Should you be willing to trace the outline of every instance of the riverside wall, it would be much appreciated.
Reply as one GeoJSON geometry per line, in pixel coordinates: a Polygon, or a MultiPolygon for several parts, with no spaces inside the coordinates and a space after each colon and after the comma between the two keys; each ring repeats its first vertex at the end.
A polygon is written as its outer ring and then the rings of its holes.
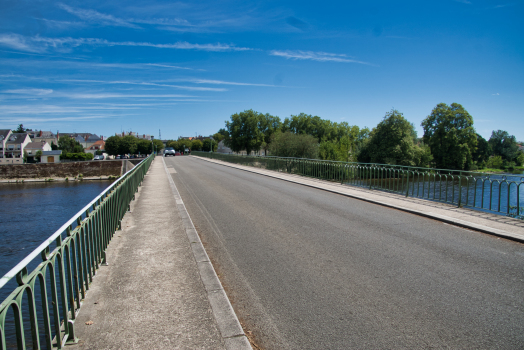
{"type": "Polygon", "coordinates": [[[113,176],[117,177],[129,170],[134,165],[123,167],[123,160],[107,160],[105,161],[88,161],[78,162],[56,163],[46,163],[48,164],[39,163],[35,164],[5,165],[0,165],[0,179],[6,180],[23,179],[21,180],[30,179],[67,178],[88,177],[105,177],[113,176]]]}

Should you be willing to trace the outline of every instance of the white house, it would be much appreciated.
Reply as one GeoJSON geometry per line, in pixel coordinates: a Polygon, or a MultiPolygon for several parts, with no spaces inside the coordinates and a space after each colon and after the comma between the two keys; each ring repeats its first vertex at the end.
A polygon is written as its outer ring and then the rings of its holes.
{"type": "Polygon", "coordinates": [[[60,161],[60,156],[62,152],[61,150],[54,150],[50,151],[43,151],[42,154],[41,159],[41,163],[59,163],[60,161]]]}
{"type": "Polygon", "coordinates": [[[0,159],[3,158],[5,158],[5,154],[6,142],[12,132],[10,129],[1,129],[0,132],[0,159]]]}
{"type": "Polygon", "coordinates": [[[32,142],[27,144],[24,149],[25,154],[27,154],[27,160],[28,162],[32,162],[38,151],[51,151],[52,149],[49,143],[45,141],[39,141],[35,142],[32,142]]]}
{"type": "Polygon", "coordinates": [[[30,136],[26,133],[11,133],[7,139],[5,143],[4,150],[5,157],[1,159],[1,164],[23,164],[23,159],[24,149],[27,144],[31,142],[30,136]]]}

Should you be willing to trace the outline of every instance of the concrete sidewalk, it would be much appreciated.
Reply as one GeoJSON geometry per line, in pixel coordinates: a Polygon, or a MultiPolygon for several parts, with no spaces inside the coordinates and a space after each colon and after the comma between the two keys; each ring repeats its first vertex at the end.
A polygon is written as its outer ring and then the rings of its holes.
{"type": "Polygon", "coordinates": [[[466,208],[460,208],[444,203],[431,201],[412,197],[406,197],[398,194],[352,186],[344,185],[338,183],[253,167],[240,165],[202,157],[192,156],[206,161],[287,181],[324,190],[400,210],[423,216],[454,225],[494,235],[518,241],[524,243],[524,221],[506,216],[492,214],[466,208]]]}
{"type": "Polygon", "coordinates": [[[156,157],[136,197],[122,223],[122,230],[116,232],[107,250],[108,266],[102,266],[95,277],[75,323],[75,328],[79,342],[68,349],[252,349],[241,327],[204,249],[172,179],[168,174],[162,157],[156,157]]]}

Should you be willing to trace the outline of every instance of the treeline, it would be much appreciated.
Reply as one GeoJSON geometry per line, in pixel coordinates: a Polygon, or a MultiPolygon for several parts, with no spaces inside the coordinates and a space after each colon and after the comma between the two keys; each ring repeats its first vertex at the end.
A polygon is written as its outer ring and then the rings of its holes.
{"type": "Polygon", "coordinates": [[[177,141],[173,140],[168,140],[165,147],[171,147],[177,151],[184,152],[186,149],[198,151],[204,151],[206,152],[213,151],[213,152],[217,150],[218,144],[224,137],[223,135],[219,134],[214,134],[213,139],[207,138],[202,141],[198,139],[189,140],[187,139],[181,139],[177,141]]]}
{"type": "Polygon", "coordinates": [[[108,138],[105,142],[105,152],[110,155],[138,154],[150,154],[154,151],[159,151],[164,148],[162,141],[155,139],[151,141],[144,139],[139,139],[136,137],[131,135],[121,136],[116,135],[108,138]]]}
{"type": "Polygon", "coordinates": [[[474,130],[472,117],[460,104],[454,103],[449,106],[440,102],[423,121],[421,125],[425,134],[419,138],[413,124],[406,120],[400,112],[394,109],[386,113],[382,121],[371,130],[350,125],[346,122],[338,123],[303,113],[286,118],[282,121],[279,117],[248,110],[232,115],[229,121],[225,121],[225,127],[216,134],[222,136],[226,145],[236,152],[245,151],[249,154],[263,150],[265,154],[277,156],[374,163],[463,170],[475,170],[485,168],[511,169],[524,164],[524,153],[520,151],[515,137],[502,130],[493,131],[491,138],[487,141],[474,130]]]}

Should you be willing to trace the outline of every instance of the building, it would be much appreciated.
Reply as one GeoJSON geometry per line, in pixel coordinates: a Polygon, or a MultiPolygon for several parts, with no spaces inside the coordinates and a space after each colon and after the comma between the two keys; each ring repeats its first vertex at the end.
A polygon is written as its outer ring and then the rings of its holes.
{"type": "Polygon", "coordinates": [[[5,157],[1,159],[3,164],[22,164],[25,146],[31,142],[30,136],[26,133],[11,133],[6,140],[4,147],[4,153],[5,157]]]}
{"type": "Polygon", "coordinates": [[[220,153],[227,153],[225,154],[233,153],[231,149],[224,144],[224,140],[223,140],[218,143],[217,151],[215,152],[220,153]]]}
{"type": "Polygon", "coordinates": [[[97,151],[102,151],[102,153],[105,149],[105,141],[103,140],[98,140],[89,147],[84,149],[85,153],[89,153],[96,154],[97,151]]]}
{"type": "Polygon", "coordinates": [[[26,145],[24,149],[24,151],[27,156],[27,162],[31,163],[34,162],[38,151],[44,152],[45,151],[52,151],[51,146],[48,142],[44,141],[39,141],[35,142],[31,142],[26,145]]]}
{"type": "Polygon", "coordinates": [[[41,163],[59,163],[60,161],[60,156],[62,152],[61,150],[55,150],[51,151],[46,151],[42,152],[41,161],[41,163]]]}
{"type": "Polygon", "coordinates": [[[0,132],[0,159],[3,158],[5,158],[5,152],[7,139],[8,139],[12,132],[10,129],[1,129],[0,132]]]}

